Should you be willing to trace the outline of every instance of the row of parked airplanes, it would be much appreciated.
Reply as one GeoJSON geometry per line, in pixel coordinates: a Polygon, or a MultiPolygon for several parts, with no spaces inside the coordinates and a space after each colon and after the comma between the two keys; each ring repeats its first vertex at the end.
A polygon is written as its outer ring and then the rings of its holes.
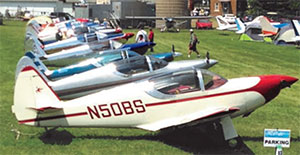
{"type": "Polygon", "coordinates": [[[217,29],[220,30],[229,30],[234,31],[238,34],[241,34],[240,39],[240,40],[253,41],[261,41],[272,42],[277,45],[300,45],[300,21],[296,20],[291,20],[288,22],[282,23],[274,21],[264,16],[259,16],[255,18],[252,21],[244,22],[239,18],[232,17],[232,19],[226,19],[222,16],[216,16],[216,18],[218,25],[217,29]]]}
{"type": "Polygon", "coordinates": [[[122,29],[106,28],[97,23],[86,21],[79,21],[75,19],[53,23],[49,17],[43,17],[44,19],[39,18],[29,21],[26,29],[25,46],[26,54],[18,61],[15,78],[14,104],[11,108],[19,123],[31,126],[44,127],[117,127],[138,128],[153,131],[186,126],[191,126],[206,122],[220,122],[223,128],[225,140],[230,140],[238,136],[231,119],[240,116],[247,116],[277,96],[282,88],[289,87],[299,79],[284,75],[268,75],[227,79],[206,69],[217,64],[217,60],[209,59],[209,55],[204,59],[173,61],[174,57],[182,55],[175,51],[149,55],[144,55],[150,47],[154,47],[155,43],[146,42],[142,43],[124,44],[134,34],[130,33],[122,33],[122,29]]]}

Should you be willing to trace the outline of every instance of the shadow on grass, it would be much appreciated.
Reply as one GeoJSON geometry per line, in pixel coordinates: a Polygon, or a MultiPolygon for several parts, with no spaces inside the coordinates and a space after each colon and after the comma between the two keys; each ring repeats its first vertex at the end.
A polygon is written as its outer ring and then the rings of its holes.
{"type": "Polygon", "coordinates": [[[50,144],[55,145],[53,144],[60,145],[69,145],[72,141],[74,137],[75,139],[75,136],[74,136],[69,132],[65,130],[61,131],[56,130],[52,130],[48,132],[44,132],[39,138],[44,144],[50,144]]]}
{"type": "Polygon", "coordinates": [[[225,36],[229,36],[229,34],[227,33],[219,33],[219,35],[225,36]]]}
{"type": "Polygon", "coordinates": [[[76,137],[67,131],[66,130],[60,131],[55,130],[50,133],[45,133],[39,138],[46,144],[67,145],[72,142],[73,138],[88,139],[97,139],[120,140],[142,140],[157,141],[181,149],[181,150],[195,154],[248,154],[254,154],[244,143],[240,137],[238,139],[239,143],[237,147],[234,148],[228,147],[228,143],[223,139],[223,133],[221,128],[213,125],[206,126],[202,126],[187,127],[181,128],[176,130],[172,129],[163,130],[158,133],[153,135],[133,136],[98,136],[92,135],[80,136],[76,137]]]}

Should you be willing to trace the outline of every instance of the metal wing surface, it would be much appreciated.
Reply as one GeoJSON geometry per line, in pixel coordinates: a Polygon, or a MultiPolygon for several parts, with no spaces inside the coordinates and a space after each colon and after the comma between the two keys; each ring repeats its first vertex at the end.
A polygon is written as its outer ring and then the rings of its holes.
{"type": "Polygon", "coordinates": [[[239,110],[239,108],[231,107],[230,108],[224,107],[214,107],[216,108],[210,107],[211,108],[202,109],[198,109],[200,110],[194,113],[189,113],[183,116],[170,118],[164,120],[160,120],[160,121],[147,124],[145,124],[137,126],[139,128],[152,131],[158,131],[158,130],[174,126],[185,125],[193,124],[198,122],[209,121],[210,118],[221,118],[226,116],[229,114],[239,110]]]}
{"type": "Polygon", "coordinates": [[[177,16],[173,17],[170,17],[176,20],[180,20],[195,19],[209,19],[213,17],[210,16],[177,16]]]}
{"type": "Polygon", "coordinates": [[[168,18],[171,18],[177,20],[195,19],[209,19],[212,17],[208,16],[181,16],[169,17],[165,17],[149,16],[125,16],[126,19],[149,19],[160,20],[164,20],[168,18]]]}
{"type": "Polygon", "coordinates": [[[163,17],[149,16],[125,16],[126,19],[148,19],[159,20],[163,20],[167,17],[163,17]]]}

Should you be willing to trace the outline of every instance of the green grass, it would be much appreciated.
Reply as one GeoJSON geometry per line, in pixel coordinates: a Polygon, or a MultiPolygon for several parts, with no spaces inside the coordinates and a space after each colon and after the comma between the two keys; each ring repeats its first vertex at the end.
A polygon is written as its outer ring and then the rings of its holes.
{"type": "MultiPolygon", "coordinates": [[[[63,145],[55,143],[54,139],[44,137],[44,129],[19,125],[11,111],[11,106],[13,102],[14,74],[17,62],[24,55],[23,44],[26,23],[15,21],[4,21],[5,25],[0,27],[0,80],[1,84],[0,91],[0,153],[3,154],[116,154],[178,154],[201,153],[200,145],[208,139],[196,136],[197,144],[185,144],[192,136],[188,137],[189,133],[181,133],[172,135],[167,138],[162,134],[158,132],[151,132],[135,129],[114,129],[92,128],[66,128],[58,130],[56,138],[58,139],[63,138],[63,145]],[[15,139],[16,134],[10,130],[17,129],[22,133],[18,140],[15,139]]],[[[232,32],[212,30],[197,30],[195,31],[200,41],[198,48],[203,58],[207,50],[210,51],[211,58],[219,60],[219,64],[210,69],[227,78],[268,74],[283,74],[293,76],[300,78],[300,50],[292,46],[279,46],[258,42],[243,42],[238,40],[239,36],[232,32]]],[[[266,128],[276,128],[291,129],[292,133],[292,140],[291,147],[283,150],[285,154],[300,154],[300,82],[297,82],[292,88],[283,90],[279,96],[268,104],[252,113],[248,118],[238,118],[234,119],[234,124],[246,147],[256,154],[274,154],[274,148],[264,148],[262,143],[263,131],[266,128]]],[[[176,60],[188,59],[187,55],[189,38],[189,34],[188,30],[183,30],[179,33],[161,33],[155,29],[155,41],[158,45],[154,48],[155,52],[166,52],[171,50],[171,45],[175,44],[176,51],[184,53],[182,57],[176,58],[176,60]]],[[[137,30],[124,30],[127,32],[137,32],[137,30]]],[[[196,55],[194,52],[191,59],[196,59],[196,55]]],[[[133,42],[133,38],[128,42],[133,42]]]]}

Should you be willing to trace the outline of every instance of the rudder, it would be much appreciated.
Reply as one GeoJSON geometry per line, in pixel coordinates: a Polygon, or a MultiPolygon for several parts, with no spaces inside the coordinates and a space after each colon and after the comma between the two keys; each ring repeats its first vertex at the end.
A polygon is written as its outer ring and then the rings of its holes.
{"type": "Polygon", "coordinates": [[[12,110],[20,124],[24,124],[33,126],[37,126],[36,122],[38,115],[38,111],[42,111],[48,108],[60,108],[56,106],[53,106],[61,100],[59,98],[52,89],[41,76],[35,68],[31,66],[27,66],[22,69],[17,78],[16,81],[14,93],[14,103],[12,107],[12,110]]]}

